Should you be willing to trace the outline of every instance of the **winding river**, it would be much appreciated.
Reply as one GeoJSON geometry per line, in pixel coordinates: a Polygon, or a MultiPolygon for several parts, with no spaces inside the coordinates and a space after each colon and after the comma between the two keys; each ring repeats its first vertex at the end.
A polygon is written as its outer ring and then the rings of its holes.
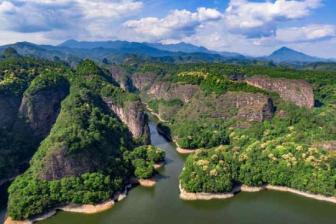
{"type": "Polygon", "coordinates": [[[219,223],[236,224],[253,224],[266,223],[279,224],[292,223],[299,224],[336,223],[336,205],[326,202],[322,202],[287,193],[271,191],[265,191],[257,193],[241,193],[231,199],[207,201],[187,202],[179,200],[178,177],[182,169],[185,157],[178,155],[173,144],[169,143],[161,136],[156,131],[155,123],[151,122],[150,125],[152,144],[161,148],[166,151],[166,157],[167,163],[165,167],[160,170],[161,178],[155,187],[151,189],[140,187],[136,187],[130,191],[127,198],[108,211],[93,215],[83,215],[64,212],[60,212],[55,216],[38,224],[109,224],[113,223],[124,224],[201,224],[206,223],[215,224],[219,223]]]}

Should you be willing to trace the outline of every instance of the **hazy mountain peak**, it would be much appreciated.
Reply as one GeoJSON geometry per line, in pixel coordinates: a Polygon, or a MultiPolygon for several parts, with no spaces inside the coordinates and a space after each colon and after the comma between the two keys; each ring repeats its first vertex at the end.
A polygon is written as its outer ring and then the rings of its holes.
{"type": "Polygon", "coordinates": [[[310,62],[322,60],[320,59],[303,53],[284,46],[275,51],[269,56],[266,58],[268,59],[278,63],[279,62],[310,62]]]}

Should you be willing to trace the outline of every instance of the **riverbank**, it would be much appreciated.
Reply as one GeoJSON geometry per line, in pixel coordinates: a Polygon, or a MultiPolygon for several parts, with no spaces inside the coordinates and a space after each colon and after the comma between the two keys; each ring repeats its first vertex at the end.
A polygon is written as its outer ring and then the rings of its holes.
{"type": "Polygon", "coordinates": [[[87,204],[83,205],[71,204],[65,206],[57,207],[41,215],[31,219],[27,220],[14,220],[10,217],[7,217],[4,223],[5,224],[32,224],[49,218],[53,216],[58,212],[56,211],[62,211],[75,213],[88,214],[95,214],[103,212],[110,209],[114,206],[116,202],[120,202],[122,200],[126,198],[128,191],[133,186],[130,184],[125,187],[125,190],[122,192],[118,192],[114,195],[112,199],[98,204],[92,205],[94,204],[87,204]]]}
{"type": "Polygon", "coordinates": [[[259,192],[263,190],[270,190],[283,192],[287,192],[299,195],[305,197],[321,201],[331,202],[332,203],[336,203],[336,197],[329,197],[322,195],[318,194],[314,194],[305,192],[291,188],[287,187],[270,185],[264,185],[259,187],[255,187],[244,185],[238,186],[234,188],[231,192],[223,193],[212,193],[198,192],[196,193],[188,192],[182,188],[181,184],[179,185],[180,191],[180,198],[183,200],[204,200],[221,199],[225,199],[233,197],[236,194],[240,192],[259,192]]]}
{"type": "Polygon", "coordinates": [[[157,170],[162,169],[160,168],[164,167],[165,163],[165,161],[162,162],[154,164],[154,169],[157,170]]]}
{"type": "Polygon", "coordinates": [[[146,179],[131,178],[131,183],[134,184],[141,185],[139,186],[146,187],[153,187],[155,186],[157,182],[157,178],[153,177],[152,178],[146,179]]]}
{"type": "Polygon", "coordinates": [[[176,147],[176,151],[181,154],[183,155],[187,155],[195,153],[198,149],[187,149],[180,147],[176,140],[173,140],[174,144],[175,142],[176,147]]]}
{"type": "Polygon", "coordinates": [[[234,197],[235,194],[241,190],[239,189],[234,189],[230,192],[224,193],[208,193],[200,192],[196,193],[188,192],[182,188],[181,184],[179,185],[180,193],[180,199],[185,200],[191,201],[198,200],[205,200],[222,199],[226,199],[234,197]]]}
{"type": "Polygon", "coordinates": [[[168,122],[162,118],[161,117],[160,115],[151,109],[148,105],[149,104],[145,104],[146,109],[153,115],[161,122],[168,122]]]}

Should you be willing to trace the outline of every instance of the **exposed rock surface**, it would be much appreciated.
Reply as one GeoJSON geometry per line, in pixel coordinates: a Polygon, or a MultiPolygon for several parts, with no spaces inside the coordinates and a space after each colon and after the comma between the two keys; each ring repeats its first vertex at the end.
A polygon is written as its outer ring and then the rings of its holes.
{"type": "Polygon", "coordinates": [[[239,119],[249,121],[261,121],[273,118],[274,109],[272,100],[268,97],[262,94],[258,93],[236,92],[228,92],[217,97],[215,94],[207,96],[206,97],[201,94],[196,97],[187,105],[185,109],[179,112],[179,117],[183,119],[186,118],[194,119],[203,118],[218,118],[225,119],[236,116],[239,119]]]}
{"type": "Polygon", "coordinates": [[[320,147],[326,150],[331,151],[335,151],[336,153],[336,141],[327,141],[319,143],[318,143],[313,146],[318,147],[320,147]]]}
{"type": "Polygon", "coordinates": [[[315,104],[314,98],[313,87],[307,82],[303,80],[297,80],[281,78],[272,78],[264,76],[254,76],[246,79],[246,83],[253,86],[269,91],[275,92],[279,94],[282,99],[289,101],[297,105],[297,106],[310,108],[314,107],[314,102],[315,104]]]}
{"type": "Polygon", "coordinates": [[[13,124],[16,119],[17,114],[19,109],[20,104],[20,100],[18,97],[12,96],[8,96],[0,94],[0,127],[1,129],[6,128],[10,128],[13,124]]]}
{"type": "Polygon", "coordinates": [[[134,87],[139,90],[142,91],[148,89],[154,82],[157,77],[158,76],[154,73],[146,72],[148,73],[136,73],[132,75],[131,79],[134,87]]]}
{"type": "Polygon", "coordinates": [[[133,91],[134,89],[132,82],[132,80],[128,77],[127,73],[123,69],[118,66],[111,66],[109,69],[111,75],[114,80],[119,84],[122,89],[129,91],[133,91]]]}
{"type": "Polygon", "coordinates": [[[102,162],[103,160],[99,158],[93,153],[85,152],[81,152],[80,154],[72,154],[66,153],[66,146],[57,146],[60,148],[54,148],[52,153],[47,156],[47,157],[43,159],[43,168],[39,172],[39,178],[50,181],[53,180],[59,180],[65,177],[76,176],[82,175],[81,174],[93,171],[104,165],[102,162]]]}
{"type": "Polygon", "coordinates": [[[154,98],[159,99],[168,100],[175,99],[179,99],[184,102],[189,102],[194,95],[195,94],[200,90],[199,86],[195,85],[187,84],[183,85],[174,83],[162,82],[155,82],[150,88],[147,92],[147,94],[154,98]]]}
{"type": "Polygon", "coordinates": [[[258,93],[232,92],[228,92],[219,98],[220,101],[225,100],[229,100],[233,102],[238,110],[238,117],[248,121],[260,121],[267,120],[272,118],[274,113],[274,108],[272,100],[268,97],[258,93]]]}
{"type": "Polygon", "coordinates": [[[127,125],[128,128],[132,134],[134,138],[139,138],[143,137],[145,141],[145,143],[149,143],[150,141],[150,136],[149,132],[148,119],[146,113],[145,115],[144,107],[141,101],[125,102],[123,106],[118,105],[113,102],[114,101],[107,99],[109,98],[104,98],[104,100],[108,106],[119,118],[123,123],[127,125]]]}
{"type": "Polygon", "coordinates": [[[56,120],[58,115],[60,111],[61,101],[66,97],[68,93],[68,89],[63,86],[56,89],[49,89],[36,92],[34,95],[24,95],[19,111],[19,116],[27,121],[35,136],[42,138],[47,136],[52,126],[56,120]]]}

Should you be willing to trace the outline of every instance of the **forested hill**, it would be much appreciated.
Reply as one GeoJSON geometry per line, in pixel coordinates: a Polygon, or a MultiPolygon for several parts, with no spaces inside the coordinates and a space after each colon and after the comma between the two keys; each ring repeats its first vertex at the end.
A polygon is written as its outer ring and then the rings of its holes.
{"type": "Polygon", "coordinates": [[[92,204],[102,202],[112,198],[115,193],[124,189],[131,177],[149,178],[155,173],[153,164],[164,160],[164,154],[158,149],[146,145],[150,143],[149,136],[148,120],[140,99],[137,95],[122,90],[113,79],[108,71],[97,66],[93,61],[87,60],[81,61],[75,69],[70,68],[67,64],[21,56],[13,49],[9,47],[4,53],[0,61],[0,137],[0,178],[1,184],[12,178],[16,177],[9,189],[8,215],[15,220],[23,220],[33,217],[58,206],[72,203],[79,204],[92,204]]]}

